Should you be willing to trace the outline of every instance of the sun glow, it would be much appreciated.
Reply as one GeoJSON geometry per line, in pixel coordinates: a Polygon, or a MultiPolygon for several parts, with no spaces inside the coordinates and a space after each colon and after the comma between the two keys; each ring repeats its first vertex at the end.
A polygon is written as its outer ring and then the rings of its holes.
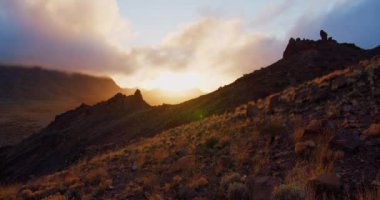
{"type": "Polygon", "coordinates": [[[197,85],[199,81],[199,76],[193,73],[182,73],[162,72],[164,73],[160,73],[160,74],[156,80],[152,80],[152,86],[153,88],[157,88],[168,91],[173,92],[180,92],[184,90],[196,88],[198,87],[197,85]]]}

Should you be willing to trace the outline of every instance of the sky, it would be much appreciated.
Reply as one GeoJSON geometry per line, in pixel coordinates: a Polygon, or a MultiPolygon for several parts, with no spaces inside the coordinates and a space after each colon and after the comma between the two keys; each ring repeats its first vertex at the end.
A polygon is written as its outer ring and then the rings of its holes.
{"type": "Polygon", "coordinates": [[[153,0],[149,1],[133,0],[0,0],[0,63],[31,65],[37,65],[53,69],[111,77],[122,87],[136,87],[149,89],[158,88],[170,90],[180,90],[192,88],[199,88],[205,92],[209,92],[232,82],[243,75],[270,64],[280,59],[290,37],[318,39],[320,29],[324,29],[332,37],[340,42],[352,42],[363,48],[373,48],[380,44],[380,11],[380,0],[279,0],[153,0]]]}

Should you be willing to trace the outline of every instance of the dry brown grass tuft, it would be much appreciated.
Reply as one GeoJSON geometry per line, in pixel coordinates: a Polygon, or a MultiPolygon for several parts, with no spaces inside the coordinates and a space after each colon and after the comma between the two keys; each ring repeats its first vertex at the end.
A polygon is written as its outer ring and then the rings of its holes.
{"type": "Polygon", "coordinates": [[[373,125],[372,123],[368,129],[365,134],[368,136],[373,137],[379,136],[380,134],[380,124],[378,123],[374,123],[373,125]]]}
{"type": "Polygon", "coordinates": [[[359,191],[355,197],[358,200],[379,200],[380,198],[380,189],[376,188],[377,189],[364,189],[359,191]]]}
{"type": "Polygon", "coordinates": [[[90,186],[93,192],[93,193],[98,194],[103,192],[109,188],[111,185],[112,187],[112,180],[109,176],[108,172],[105,168],[99,167],[100,168],[93,169],[87,172],[83,180],[86,186],[90,186]]]}
{"type": "Polygon", "coordinates": [[[314,177],[325,173],[329,173],[333,172],[335,161],[343,156],[341,151],[334,151],[329,148],[329,142],[333,136],[333,132],[324,132],[316,141],[316,147],[314,151],[310,154],[308,159],[298,161],[293,168],[289,171],[284,183],[298,185],[302,188],[306,188],[307,181],[314,177]]]}
{"type": "Polygon", "coordinates": [[[199,176],[194,176],[191,181],[190,183],[190,187],[197,189],[199,189],[208,185],[208,180],[205,176],[197,175],[199,176]]]}
{"type": "Polygon", "coordinates": [[[42,199],[43,200],[67,200],[69,199],[65,196],[60,194],[54,194],[56,195],[52,195],[42,199]]]}

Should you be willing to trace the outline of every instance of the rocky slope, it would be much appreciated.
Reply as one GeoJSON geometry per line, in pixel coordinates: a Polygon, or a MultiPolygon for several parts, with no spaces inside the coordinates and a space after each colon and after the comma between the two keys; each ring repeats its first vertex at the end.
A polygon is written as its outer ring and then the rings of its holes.
{"type": "MultiPolygon", "coordinates": [[[[112,101],[104,102],[111,105],[95,115],[83,115],[79,118],[67,118],[66,120],[59,118],[37,135],[26,140],[22,143],[4,150],[0,154],[3,161],[0,165],[0,176],[4,182],[17,179],[27,179],[32,174],[39,175],[61,169],[82,157],[90,155],[97,151],[116,147],[129,143],[135,139],[156,134],[164,130],[183,124],[234,109],[238,105],[264,97],[275,92],[279,92],[287,87],[296,85],[339,69],[343,69],[345,66],[352,65],[360,60],[371,56],[377,53],[380,49],[366,50],[360,49],[354,45],[340,44],[334,41],[317,41],[295,40],[295,44],[302,43],[302,50],[297,51],[298,45],[290,45],[286,48],[294,52],[272,65],[244,76],[230,85],[222,87],[216,91],[181,104],[171,106],[167,105],[153,107],[131,113],[116,109],[118,106],[112,106],[112,101]],[[65,128],[53,124],[62,124],[64,120],[65,128]],[[55,145],[63,140],[62,145],[55,145]],[[305,48],[303,42],[307,44],[305,48]]],[[[97,106],[77,108],[75,113],[86,108],[90,114],[97,106]]]]}
{"type": "Polygon", "coordinates": [[[16,185],[0,188],[4,196],[28,199],[56,198],[85,199],[196,199],[264,200],[271,199],[281,200],[322,199],[365,199],[374,200],[380,198],[380,72],[380,57],[374,58],[304,83],[296,87],[291,87],[262,99],[242,104],[230,112],[214,116],[165,131],[151,138],[141,139],[114,151],[103,153],[91,158],[84,159],[67,169],[48,176],[31,179],[22,186],[16,185]]]}

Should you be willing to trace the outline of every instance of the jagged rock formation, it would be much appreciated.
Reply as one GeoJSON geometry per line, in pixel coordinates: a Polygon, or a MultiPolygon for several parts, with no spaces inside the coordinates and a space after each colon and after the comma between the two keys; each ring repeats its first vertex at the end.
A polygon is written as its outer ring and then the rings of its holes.
{"type": "MultiPolygon", "coordinates": [[[[0,159],[5,161],[0,164],[0,176],[3,180],[26,179],[32,174],[38,175],[61,169],[82,157],[92,155],[96,152],[126,144],[135,139],[156,134],[161,131],[216,114],[221,114],[249,101],[255,100],[283,90],[287,87],[298,85],[302,83],[354,64],[379,52],[379,48],[372,50],[364,50],[349,44],[340,44],[333,41],[326,42],[305,40],[297,40],[291,39],[282,59],[267,67],[244,76],[233,83],[223,87],[211,93],[178,105],[167,105],[152,107],[147,106],[140,97],[139,92],[132,96],[126,97],[118,95],[107,101],[91,107],[83,106],[71,112],[70,117],[59,118],[38,134],[26,140],[20,144],[0,152],[0,159]],[[135,106],[139,109],[134,110],[135,106]]],[[[281,100],[273,98],[271,105],[282,104],[281,100]]],[[[334,83],[334,87],[340,87],[341,82],[338,78],[334,83]]],[[[320,98],[326,95],[323,91],[319,91],[320,98]]],[[[274,108],[281,109],[281,105],[274,108]]]]}
{"type": "Polygon", "coordinates": [[[328,34],[323,30],[320,31],[321,40],[323,41],[327,41],[328,39],[328,34]]]}
{"type": "Polygon", "coordinates": [[[284,51],[283,58],[288,58],[294,55],[300,54],[301,53],[305,54],[307,51],[310,56],[314,53],[314,54],[318,52],[323,53],[330,54],[330,56],[341,56],[343,52],[343,54],[352,54],[353,57],[360,56],[363,50],[358,47],[354,44],[349,44],[345,43],[341,44],[331,38],[329,39],[323,37],[322,40],[316,41],[305,39],[301,40],[300,38],[295,39],[293,38],[290,39],[288,45],[284,51]]]}

